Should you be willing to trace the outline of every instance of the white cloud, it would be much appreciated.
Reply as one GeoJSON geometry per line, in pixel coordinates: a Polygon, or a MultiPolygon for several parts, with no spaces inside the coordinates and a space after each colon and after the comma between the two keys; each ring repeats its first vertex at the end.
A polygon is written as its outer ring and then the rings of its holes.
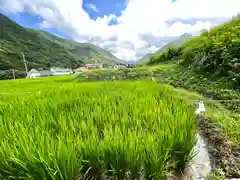
{"type": "Polygon", "coordinates": [[[178,36],[184,33],[189,33],[196,34],[202,29],[209,28],[218,23],[211,21],[214,19],[225,19],[237,14],[240,10],[240,0],[178,0],[174,3],[170,0],[135,0],[127,1],[128,5],[119,18],[114,15],[106,16],[102,18],[97,18],[94,22],[82,8],[82,0],[0,0],[0,7],[5,11],[14,13],[21,12],[27,12],[39,15],[44,19],[40,26],[47,27],[56,28],[69,34],[76,40],[82,40],[84,38],[93,43],[111,50],[117,57],[125,59],[131,59],[133,56],[138,57],[142,54],[154,51],[169,40],[172,40],[173,36],[178,36]],[[119,24],[110,26],[111,19],[119,22],[119,24]],[[152,39],[156,38],[155,42],[153,40],[149,41],[146,35],[150,35],[152,39]],[[166,23],[174,19],[179,19],[171,24],[166,23]],[[194,22],[190,23],[186,23],[186,20],[191,20],[194,19],[194,22]],[[161,42],[156,42],[158,40],[165,39],[161,42]],[[99,38],[90,38],[88,37],[101,37],[99,38]],[[130,41],[132,45],[128,45],[130,41]],[[145,36],[145,38],[140,37],[145,36]]]}
{"type": "Polygon", "coordinates": [[[85,4],[85,6],[91,9],[96,12],[100,12],[99,11],[95,5],[93,4],[85,4]]]}

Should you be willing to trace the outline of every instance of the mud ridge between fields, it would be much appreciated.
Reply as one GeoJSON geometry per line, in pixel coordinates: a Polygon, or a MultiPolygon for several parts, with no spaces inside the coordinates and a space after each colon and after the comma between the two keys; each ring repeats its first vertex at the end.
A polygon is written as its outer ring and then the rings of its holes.
{"type": "Polygon", "coordinates": [[[199,133],[202,137],[207,145],[207,148],[209,153],[211,164],[213,171],[218,169],[222,169],[224,171],[226,178],[240,178],[240,147],[238,147],[234,146],[231,142],[222,136],[217,124],[213,121],[211,121],[206,118],[202,116],[198,116],[197,119],[198,119],[199,133]]]}

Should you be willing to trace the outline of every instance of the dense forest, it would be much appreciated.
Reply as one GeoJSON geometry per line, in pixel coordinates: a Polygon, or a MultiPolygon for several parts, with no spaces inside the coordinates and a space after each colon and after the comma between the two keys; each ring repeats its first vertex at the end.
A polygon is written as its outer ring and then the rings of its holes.
{"type": "Polygon", "coordinates": [[[150,61],[144,62],[139,66],[148,65],[152,65],[167,61],[179,60],[179,64],[194,70],[195,71],[210,76],[214,78],[223,77],[229,78],[230,81],[233,81],[236,87],[240,87],[240,15],[238,15],[233,17],[231,21],[225,23],[219,26],[217,26],[209,30],[202,30],[200,36],[194,37],[177,47],[173,45],[163,52],[159,54],[151,56],[150,61]]]}
{"type": "Polygon", "coordinates": [[[114,64],[120,60],[110,53],[98,47],[88,43],[79,43],[61,38],[55,36],[43,31],[36,30],[25,28],[17,24],[4,15],[0,14],[0,79],[7,79],[12,78],[12,70],[15,70],[16,77],[24,77],[24,66],[21,55],[22,51],[24,53],[29,69],[33,68],[38,69],[47,69],[52,66],[64,67],[69,68],[75,68],[80,65],[84,63],[92,63],[96,61],[100,61],[101,63],[114,64]]]}

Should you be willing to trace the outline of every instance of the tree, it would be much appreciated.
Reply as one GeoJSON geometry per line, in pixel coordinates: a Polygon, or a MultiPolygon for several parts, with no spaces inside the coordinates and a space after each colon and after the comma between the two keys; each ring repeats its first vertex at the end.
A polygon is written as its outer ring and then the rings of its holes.
{"type": "Polygon", "coordinates": [[[172,59],[174,57],[179,55],[178,52],[178,48],[177,47],[172,45],[172,46],[169,47],[166,54],[168,60],[172,59]]]}
{"type": "Polygon", "coordinates": [[[203,36],[204,36],[208,37],[209,33],[208,35],[208,30],[206,29],[204,29],[200,31],[200,35],[203,36]]]}
{"type": "Polygon", "coordinates": [[[189,47],[188,47],[184,48],[184,49],[182,53],[184,61],[183,62],[184,65],[188,65],[194,61],[194,56],[195,58],[193,48],[189,47]]]}

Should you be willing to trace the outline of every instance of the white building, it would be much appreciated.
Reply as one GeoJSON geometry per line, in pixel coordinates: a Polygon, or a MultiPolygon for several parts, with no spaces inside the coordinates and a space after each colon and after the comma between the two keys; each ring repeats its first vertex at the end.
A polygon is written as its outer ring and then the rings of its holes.
{"type": "Polygon", "coordinates": [[[114,68],[126,68],[126,65],[114,65],[114,68]]]}
{"type": "Polygon", "coordinates": [[[26,77],[27,78],[36,78],[41,76],[41,74],[39,73],[40,72],[35,69],[31,69],[28,73],[26,77]]]}
{"type": "Polygon", "coordinates": [[[74,72],[70,71],[68,72],[52,72],[53,77],[54,76],[58,76],[72,74],[74,72]]]}
{"type": "Polygon", "coordinates": [[[69,69],[53,68],[51,68],[50,71],[38,71],[35,69],[31,69],[28,73],[26,77],[27,78],[36,78],[40,77],[53,76],[59,76],[71,74],[74,73],[69,69]]]}
{"type": "Polygon", "coordinates": [[[88,69],[101,69],[102,68],[102,64],[85,64],[86,67],[88,67],[88,69]]]}
{"type": "Polygon", "coordinates": [[[71,72],[72,70],[68,68],[63,68],[55,67],[51,67],[50,70],[52,72],[71,72]]]}

